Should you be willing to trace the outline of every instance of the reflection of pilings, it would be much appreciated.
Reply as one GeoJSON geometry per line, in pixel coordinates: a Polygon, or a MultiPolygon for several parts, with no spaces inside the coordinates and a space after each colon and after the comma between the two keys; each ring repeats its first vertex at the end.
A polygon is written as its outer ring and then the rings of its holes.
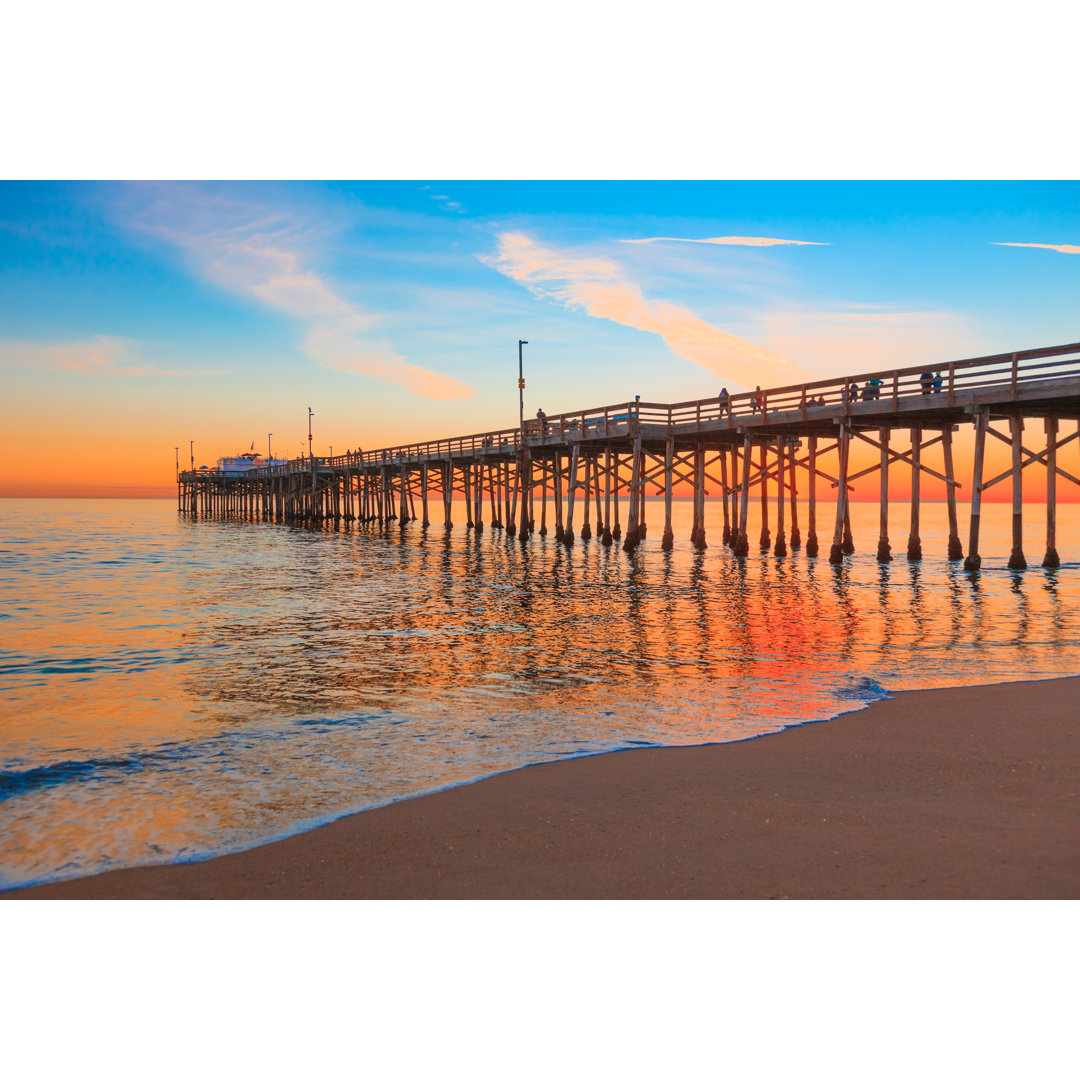
{"type": "Polygon", "coordinates": [[[621,537],[622,533],[620,521],[620,455],[617,450],[613,455],[614,461],[613,483],[614,495],[614,523],[611,534],[613,541],[618,541],[621,537]]]}
{"type": "Polygon", "coordinates": [[[1057,469],[1056,458],[1058,419],[1052,416],[1045,418],[1045,427],[1047,447],[1046,551],[1042,565],[1047,568],[1056,568],[1060,566],[1060,560],[1056,548],[1056,479],[1057,469]]]}
{"type": "Polygon", "coordinates": [[[1023,419],[1015,414],[1010,417],[1010,427],[1012,458],[1012,549],[1008,565],[1008,569],[1027,569],[1027,563],[1023,553],[1022,458],[1022,443],[1023,419]]]}
{"type": "Polygon", "coordinates": [[[521,495],[518,535],[519,541],[524,542],[528,540],[531,529],[531,512],[530,501],[532,493],[532,463],[530,451],[526,448],[519,459],[519,469],[522,475],[520,487],[521,495]]]}

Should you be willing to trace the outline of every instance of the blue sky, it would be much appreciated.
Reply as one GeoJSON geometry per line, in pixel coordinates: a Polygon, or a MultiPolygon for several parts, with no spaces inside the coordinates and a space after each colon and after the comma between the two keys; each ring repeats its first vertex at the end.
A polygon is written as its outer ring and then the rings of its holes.
{"type": "Polygon", "coordinates": [[[421,180],[355,183],[0,183],[0,376],[24,409],[59,447],[84,413],[135,441],[99,466],[114,471],[157,438],[171,447],[195,432],[208,458],[280,429],[282,450],[299,449],[310,404],[325,444],[370,446],[512,425],[516,416],[516,341],[526,338],[527,409],[563,410],[629,399],[683,400],[731,390],[1073,341],[1080,336],[1075,314],[1080,286],[1080,184],[1073,182],[476,182],[421,180]]]}

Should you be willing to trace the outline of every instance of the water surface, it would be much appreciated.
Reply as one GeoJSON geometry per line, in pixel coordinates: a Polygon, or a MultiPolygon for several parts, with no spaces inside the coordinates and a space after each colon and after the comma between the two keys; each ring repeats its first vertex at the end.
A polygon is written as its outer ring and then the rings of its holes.
{"type": "MultiPolygon", "coordinates": [[[[4,500],[0,539],[0,888],[140,863],[196,858],[282,836],[346,813],[537,761],[642,745],[681,745],[742,739],[846,711],[895,690],[1080,673],[1080,511],[1059,507],[1060,571],[1008,572],[1009,506],[984,506],[984,573],[973,579],[945,560],[944,505],[925,506],[922,564],[903,560],[907,510],[899,504],[891,530],[899,560],[883,568],[876,563],[877,506],[852,506],[857,552],[841,569],[798,552],[781,560],[756,551],[742,564],[721,545],[721,507],[708,504],[710,548],[698,553],[688,545],[690,505],[676,503],[676,551],[659,551],[661,503],[649,502],[650,537],[633,555],[580,540],[570,550],[537,535],[525,547],[496,530],[358,526],[306,530],[271,524],[180,519],[169,501],[4,500]]],[[[1041,558],[1038,526],[1029,527],[1028,558],[1041,558]]]]}

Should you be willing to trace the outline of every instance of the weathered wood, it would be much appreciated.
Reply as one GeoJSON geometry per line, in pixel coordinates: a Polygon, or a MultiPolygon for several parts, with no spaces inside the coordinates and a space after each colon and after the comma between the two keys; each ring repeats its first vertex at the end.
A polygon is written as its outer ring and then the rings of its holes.
{"type": "Polygon", "coordinates": [[[797,471],[795,459],[795,446],[788,446],[786,455],[788,463],[790,480],[790,504],[791,520],[790,545],[793,552],[797,551],[801,546],[801,536],[798,521],[797,482],[797,471]]]}
{"type": "Polygon", "coordinates": [[[922,556],[920,532],[920,492],[921,470],[920,466],[922,434],[921,428],[916,426],[911,429],[911,469],[910,528],[907,549],[907,557],[909,561],[920,561],[922,556]]]}
{"type": "Polygon", "coordinates": [[[969,526],[969,535],[968,554],[964,562],[964,570],[974,572],[981,568],[981,557],[979,553],[979,542],[981,511],[982,482],[988,414],[984,408],[975,411],[975,441],[971,503],[969,526]]]}
{"type": "Polygon", "coordinates": [[[880,514],[877,559],[878,563],[886,563],[892,561],[891,550],[888,534],[888,515],[889,493],[888,477],[889,461],[889,442],[890,432],[888,428],[882,428],[879,433],[880,453],[880,481],[879,510],[880,514]]]}
{"type": "Polygon", "coordinates": [[[759,545],[762,550],[768,550],[771,542],[771,536],[769,526],[767,467],[767,443],[763,438],[760,442],[760,451],[759,464],[760,477],[761,527],[759,539],[759,545]]]}
{"type": "Polygon", "coordinates": [[[844,555],[843,546],[845,521],[847,517],[847,504],[848,490],[847,483],[849,444],[848,426],[842,423],[839,430],[839,459],[836,517],[833,542],[830,550],[829,561],[835,565],[842,564],[844,555]]]}
{"type": "Polygon", "coordinates": [[[1047,446],[1046,513],[1046,550],[1042,564],[1046,568],[1060,568],[1060,560],[1056,547],[1056,507],[1057,445],[1058,417],[1049,415],[1045,420],[1045,427],[1047,446]]]}
{"type": "Polygon", "coordinates": [[[786,496],[784,478],[785,449],[783,436],[777,436],[777,464],[778,468],[777,487],[777,536],[774,548],[774,556],[782,557],[787,555],[787,548],[785,532],[785,508],[786,496]]]}
{"type": "Polygon", "coordinates": [[[1022,488],[1023,484],[1022,471],[1022,447],[1023,419],[1014,413],[1010,418],[1010,431],[1012,443],[1012,549],[1008,563],[1008,569],[1027,569],[1027,562],[1023,553],[1023,511],[1022,488]]]}
{"type": "Polygon", "coordinates": [[[637,547],[640,541],[638,524],[639,512],[638,504],[640,496],[641,454],[641,447],[642,437],[640,433],[635,438],[633,447],[627,530],[623,545],[623,550],[632,551],[637,547]]]}
{"type": "Polygon", "coordinates": [[[580,536],[584,543],[592,538],[592,531],[590,521],[591,483],[592,454],[586,453],[584,460],[584,468],[583,489],[584,493],[583,508],[583,522],[580,536]]]}
{"type": "Polygon", "coordinates": [[[947,507],[949,530],[947,557],[949,561],[957,561],[964,556],[958,532],[956,486],[952,447],[952,429],[951,425],[943,429],[942,436],[943,457],[945,466],[947,507]]]}
{"type": "Polygon", "coordinates": [[[576,443],[572,446],[568,481],[567,508],[562,540],[565,546],[570,547],[574,542],[573,515],[574,511],[580,445],[576,443]]]}
{"type": "Polygon", "coordinates": [[[752,446],[751,438],[748,433],[744,438],[744,444],[742,458],[743,470],[740,497],[740,533],[733,552],[737,557],[744,558],[749,555],[748,524],[749,486],[751,463],[750,459],[752,446]]]}

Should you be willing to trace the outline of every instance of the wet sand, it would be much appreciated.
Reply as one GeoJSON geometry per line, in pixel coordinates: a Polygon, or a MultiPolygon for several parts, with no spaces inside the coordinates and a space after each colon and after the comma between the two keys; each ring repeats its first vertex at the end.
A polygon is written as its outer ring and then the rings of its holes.
{"type": "Polygon", "coordinates": [[[1080,677],[901,694],[856,713],[743,742],[689,748],[641,749],[530,767],[455,789],[352,815],[311,832],[199,863],[136,868],[0,894],[6,899],[493,898],[1080,898],[1080,677]]]}

